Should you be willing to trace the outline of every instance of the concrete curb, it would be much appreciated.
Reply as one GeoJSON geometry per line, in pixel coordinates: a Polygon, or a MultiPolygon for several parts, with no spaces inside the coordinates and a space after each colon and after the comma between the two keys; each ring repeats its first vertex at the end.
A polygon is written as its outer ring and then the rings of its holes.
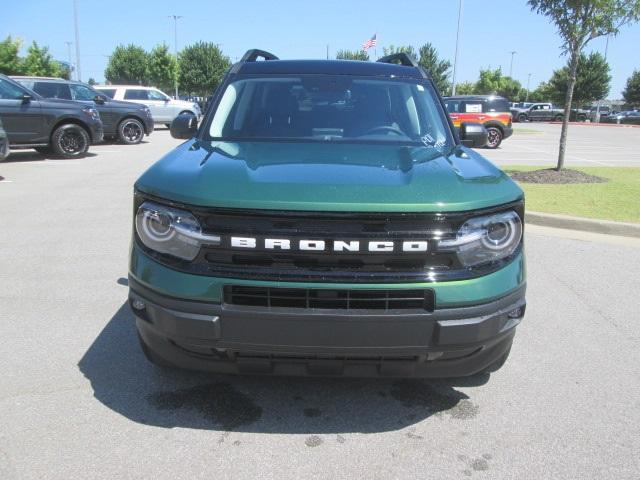
{"type": "Polygon", "coordinates": [[[542,226],[585,231],[595,233],[623,236],[640,238],[640,224],[591,219],[579,217],[538,212],[528,211],[525,214],[525,222],[542,226]]]}
{"type": "MultiPolygon", "coordinates": [[[[600,123],[586,122],[570,121],[568,125],[599,127],[605,127],[628,128],[640,128],[640,125],[630,124],[620,124],[600,123]]],[[[542,123],[557,125],[562,125],[562,122],[548,121],[550,122],[544,122],[542,123]]],[[[532,123],[531,121],[526,123],[532,123]]]]}

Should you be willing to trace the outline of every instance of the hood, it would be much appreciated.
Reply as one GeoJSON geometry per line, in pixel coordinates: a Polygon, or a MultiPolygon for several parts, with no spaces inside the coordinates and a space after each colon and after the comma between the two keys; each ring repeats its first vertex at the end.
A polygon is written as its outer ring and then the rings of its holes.
{"type": "Polygon", "coordinates": [[[36,100],[40,102],[41,107],[45,108],[49,107],[54,108],[62,108],[60,107],[75,108],[82,109],[87,107],[87,104],[70,100],[63,99],[47,98],[40,96],[36,100]]]}
{"type": "Polygon", "coordinates": [[[138,103],[131,102],[118,100],[114,100],[109,98],[104,104],[103,106],[126,109],[131,110],[143,110],[148,107],[146,105],[142,105],[138,103]]]}
{"type": "Polygon", "coordinates": [[[173,99],[172,98],[171,103],[175,105],[178,105],[185,108],[193,108],[195,104],[196,108],[198,103],[189,101],[181,100],[177,100],[173,99]]]}
{"type": "Polygon", "coordinates": [[[431,148],[412,146],[332,143],[208,142],[192,139],[179,146],[147,170],[136,183],[136,188],[151,195],[186,204],[235,208],[325,211],[402,212],[436,212],[469,210],[488,207],[522,198],[522,191],[507,175],[471,149],[458,146],[450,156],[442,156],[431,148]]]}

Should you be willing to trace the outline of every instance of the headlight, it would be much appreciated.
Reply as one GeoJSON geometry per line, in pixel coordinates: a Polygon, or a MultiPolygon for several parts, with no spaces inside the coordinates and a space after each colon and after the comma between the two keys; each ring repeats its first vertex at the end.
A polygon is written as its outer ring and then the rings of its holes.
{"type": "Polygon", "coordinates": [[[441,250],[455,251],[461,263],[465,266],[474,266],[502,259],[512,254],[518,246],[522,237],[522,222],[518,214],[514,211],[500,213],[471,219],[465,222],[459,230],[455,239],[440,240],[437,247],[441,250]]]}
{"type": "Polygon", "coordinates": [[[220,236],[203,235],[200,224],[194,216],[189,212],[150,202],[144,202],[137,210],[135,222],[137,234],[144,245],[157,252],[174,256],[189,261],[195,259],[199,252],[201,245],[210,244],[216,245],[220,243],[220,236]]]}
{"type": "Polygon", "coordinates": [[[84,113],[90,117],[95,120],[100,120],[100,117],[98,112],[95,108],[89,107],[85,107],[82,109],[84,113]]]}

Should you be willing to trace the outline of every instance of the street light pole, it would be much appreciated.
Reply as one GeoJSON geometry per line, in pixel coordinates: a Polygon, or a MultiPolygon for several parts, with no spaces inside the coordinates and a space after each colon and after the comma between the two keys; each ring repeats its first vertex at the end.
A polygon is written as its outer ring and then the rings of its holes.
{"type": "Polygon", "coordinates": [[[79,32],[78,23],[77,0],[74,0],[73,4],[74,14],[75,41],[76,59],[76,79],[81,82],[81,72],[80,53],[80,49],[79,32]]]}
{"type": "Polygon", "coordinates": [[[452,91],[451,96],[455,95],[456,91],[456,78],[458,58],[459,48],[459,41],[460,35],[462,14],[463,8],[463,0],[459,0],[459,7],[457,28],[455,49],[453,70],[452,73],[452,91]]]}
{"type": "Polygon", "coordinates": [[[72,60],[71,45],[74,43],[70,41],[66,41],[65,44],[67,45],[68,53],[69,70],[70,68],[69,76],[71,80],[73,76],[73,65],[72,60]]]}
{"type": "Polygon", "coordinates": [[[533,73],[528,73],[527,85],[525,102],[528,102],[530,85],[530,81],[532,74],[533,73]]]}
{"type": "MultiPolygon", "coordinates": [[[[175,15],[170,15],[169,18],[173,18],[174,22],[174,50],[176,61],[177,62],[178,62],[178,58],[177,35],[177,21],[181,18],[183,18],[183,16],[175,15]]],[[[175,98],[177,101],[178,97],[178,80],[176,75],[175,82],[175,98]]]]}
{"type": "Polygon", "coordinates": [[[509,73],[509,77],[512,78],[513,78],[513,73],[512,75],[513,69],[513,63],[514,57],[517,52],[518,51],[510,51],[512,52],[507,52],[511,54],[510,68],[509,73]]]}

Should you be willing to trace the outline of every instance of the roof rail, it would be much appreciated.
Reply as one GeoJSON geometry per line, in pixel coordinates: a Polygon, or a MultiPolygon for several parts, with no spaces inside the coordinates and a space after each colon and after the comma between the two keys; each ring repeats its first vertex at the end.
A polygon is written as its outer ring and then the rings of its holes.
{"type": "Polygon", "coordinates": [[[406,53],[402,52],[391,54],[383,57],[377,60],[377,62],[385,63],[398,64],[405,66],[420,68],[420,66],[416,60],[411,56],[406,53]]]}
{"type": "Polygon", "coordinates": [[[255,62],[258,58],[262,58],[266,61],[271,60],[279,60],[279,58],[273,54],[269,52],[263,50],[257,49],[249,49],[243,56],[240,60],[240,62],[255,62]]]}

